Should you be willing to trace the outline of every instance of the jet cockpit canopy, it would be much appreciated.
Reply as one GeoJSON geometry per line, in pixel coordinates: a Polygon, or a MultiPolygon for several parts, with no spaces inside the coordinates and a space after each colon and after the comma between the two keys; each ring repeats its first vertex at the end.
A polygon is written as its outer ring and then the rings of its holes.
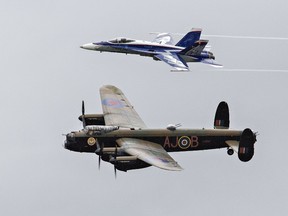
{"type": "Polygon", "coordinates": [[[109,41],[111,43],[128,43],[136,41],[135,40],[127,38],[116,38],[109,41]]]}

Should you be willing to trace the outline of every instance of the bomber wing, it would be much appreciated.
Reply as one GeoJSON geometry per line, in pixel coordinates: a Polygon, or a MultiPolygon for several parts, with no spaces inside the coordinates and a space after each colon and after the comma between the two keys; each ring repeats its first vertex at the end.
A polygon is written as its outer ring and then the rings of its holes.
{"type": "Polygon", "coordinates": [[[177,53],[166,52],[162,52],[158,54],[153,56],[164,62],[168,64],[173,67],[173,70],[171,71],[189,71],[189,68],[187,64],[181,57],[177,55],[177,53]]]}
{"type": "Polygon", "coordinates": [[[110,85],[106,85],[100,88],[100,92],[102,107],[104,115],[105,124],[107,125],[116,126],[127,128],[146,128],[145,124],[139,116],[121,90],[114,86],[110,85]]]}
{"type": "Polygon", "coordinates": [[[130,155],[138,157],[136,158],[149,164],[162,169],[173,171],[181,171],[183,168],[180,166],[178,164],[165,150],[162,146],[156,143],[151,142],[139,139],[131,138],[121,138],[115,141],[117,142],[117,143],[124,151],[130,155]]]}

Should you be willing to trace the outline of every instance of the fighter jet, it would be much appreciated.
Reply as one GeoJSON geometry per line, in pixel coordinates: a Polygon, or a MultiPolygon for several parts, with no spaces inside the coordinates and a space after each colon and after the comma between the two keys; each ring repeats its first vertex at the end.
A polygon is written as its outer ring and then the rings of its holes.
{"type": "Polygon", "coordinates": [[[204,40],[200,39],[202,29],[194,28],[183,37],[179,42],[174,45],[171,35],[168,33],[162,33],[158,34],[154,41],[150,42],[141,40],[137,40],[126,38],[117,38],[112,40],[92,43],[85,44],[80,47],[84,49],[97,51],[104,52],[112,52],[130,54],[136,54],[136,55],[152,57],[155,61],[162,61],[168,64],[174,68],[170,71],[189,71],[189,66],[188,68],[187,62],[201,62],[216,67],[222,67],[222,65],[216,62],[213,53],[209,51],[210,48],[206,47],[208,40],[204,40]]]}
{"type": "Polygon", "coordinates": [[[241,130],[229,130],[230,119],[229,118],[229,109],[227,103],[223,101],[218,105],[214,120],[214,129],[185,129],[180,128],[180,124],[169,124],[165,129],[148,129],[143,121],[120,89],[114,86],[107,85],[100,88],[100,93],[102,104],[103,114],[85,114],[84,102],[82,102],[82,114],[79,118],[83,124],[83,129],[77,131],[73,131],[67,134],[64,146],[66,149],[77,152],[96,153],[99,157],[99,169],[101,159],[114,165],[115,176],[117,170],[125,171],[153,166],[166,170],[175,171],[179,171],[183,169],[167,152],[179,152],[225,148],[230,156],[237,151],[240,161],[246,162],[252,159],[254,152],[254,144],[256,141],[256,133],[248,128],[241,130]]]}

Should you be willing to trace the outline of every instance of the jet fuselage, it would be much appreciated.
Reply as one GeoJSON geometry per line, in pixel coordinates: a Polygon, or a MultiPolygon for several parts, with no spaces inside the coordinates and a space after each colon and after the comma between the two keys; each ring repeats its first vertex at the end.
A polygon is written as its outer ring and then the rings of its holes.
{"type": "MultiPolygon", "coordinates": [[[[130,54],[134,54],[144,56],[153,57],[158,54],[164,52],[178,53],[186,62],[199,62],[204,59],[215,59],[213,53],[206,51],[202,51],[200,55],[194,56],[196,55],[187,55],[181,54],[181,51],[185,49],[185,47],[181,47],[167,44],[161,44],[153,42],[143,41],[139,40],[127,39],[121,42],[123,39],[116,39],[109,41],[105,41],[85,44],[81,46],[81,48],[89,50],[97,51],[102,52],[112,52],[130,54]]],[[[152,58],[155,60],[160,60],[156,58],[152,58]]]]}

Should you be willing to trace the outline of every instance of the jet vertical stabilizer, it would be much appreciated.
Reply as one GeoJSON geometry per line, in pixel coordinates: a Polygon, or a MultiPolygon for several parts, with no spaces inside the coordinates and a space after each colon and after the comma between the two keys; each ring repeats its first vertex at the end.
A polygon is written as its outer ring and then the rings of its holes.
{"type": "Polygon", "coordinates": [[[193,28],[190,32],[185,35],[176,45],[176,46],[185,47],[189,47],[193,46],[194,43],[200,39],[200,34],[201,36],[202,29],[198,28],[193,28]]]}

